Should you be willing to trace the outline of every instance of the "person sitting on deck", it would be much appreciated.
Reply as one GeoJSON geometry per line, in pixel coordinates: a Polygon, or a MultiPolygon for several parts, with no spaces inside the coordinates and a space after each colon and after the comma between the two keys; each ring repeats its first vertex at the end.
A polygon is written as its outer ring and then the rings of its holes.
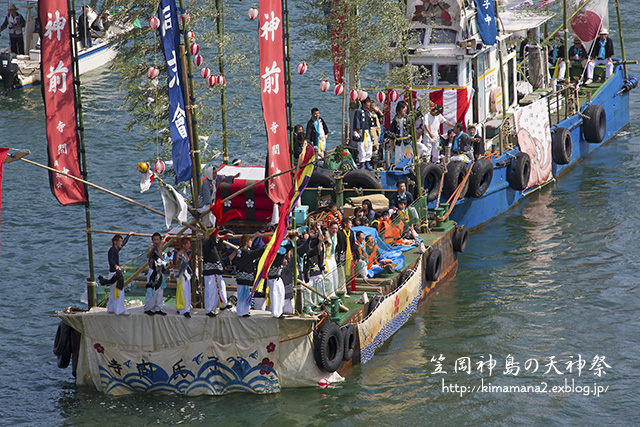
{"type": "Polygon", "coordinates": [[[473,158],[474,153],[473,142],[470,136],[463,131],[463,123],[457,123],[454,128],[449,140],[449,145],[453,154],[452,160],[460,160],[469,163],[473,158]]]}
{"type": "Polygon", "coordinates": [[[395,214],[395,217],[399,218],[398,225],[402,227],[403,231],[415,224],[417,224],[419,221],[417,212],[414,207],[407,207],[405,199],[399,199],[398,202],[397,210],[395,214]]]}
{"type": "Polygon", "coordinates": [[[150,315],[167,315],[163,310],[163,294],[166,283],[163,274],[169,271],[168,265],[163,259],[162,254],[163,238],[161,234],[156,232],[152,237],[153,244],[148,250],[147,255],[149,268],[147,286],[146,284],[147,291],[145,296],[144,309],[145,314],[150,315]]]}
{"type": "Polygon", "coordinates": [[[551,67],[556,67],[558,72],[557,77],[558,81],[563,81],[566,76],[566,72],[565,51],[564,43],[561,37],[561,33],[559,31],[554,34],[553,41],[553,45],[550,46],[548,53],[549,63],[551,67]]]}
{"type": "Polygon", "coordinates": [[[397,209],[399,200],[405,200],[405,206],[408,206],[412,204],[414,200],[413,195],[407,191],[406,187],[406,183],[402,178],[396,182],[397,192],[393,193],[389,200],[389,212],[390,214],[394,213],[397,209]]]}
{"type": "Polygon", "coordinates": [[[478,133],[475,124],[470,124],[467,129],[467,132],[470,137],[473,144],[474,159],[477,159],[482,156],[485,152],[484,140],[480,134],[478,133]]]}
{"type": "Polygon", "coordinates": [[[332,222],[336,222],[338,225],[340,229],[342,224],[343,218],[343,214],[339,211],[336,203],[335,202],[331,202],[328,206],[330,210],[326,219],[327,228],[329,228],[332,222]]]}
{"type": "Polygon", "coordinates": [[[124,298],[124,280],[119,259],[119,251],[125,246],[133,232],[130,232],[124,239],[120,234],[116,234],[112,239],[112,245],[108,252],[108,260],[110,273],[108,279],[104,279],[102,276],[98,276],[98,281],[102,286],[111,285],[109,299],[107,305],[107,312],[112,313],[126,315],[130,313],[125,309],[124,298]]]}
{"type": "Polygon", "coordinates": [[[191,317],[190,313],[191,309],[191,285],[192,269],[190,264],[191,262],[191,254],[192,242],[190,237],[183,237],[180,241],[180,246],[178,251],[174,254],[173,263],[176,272],[175,276],[177,281],[176,296],[176,308],[179,314],[183,315],[187,318],[191,317]]]}
{"type": "Polygon", "coordinates": [[[221,311],[232,307],[227,299],[226,285],[222,275],[224,271],[223,261],[221,255],[224,251],[223,242],[227,236],[217,236],[217,229],[211,227],[207,232],[206,239],[203,243],[202,249],[203,253],[204,297],[205,312],[207,316],[212,317],[216,316],[215,310],[220,306],[221,311]]]}
{"type": "Polygon", "coordinates": [[[614,54],[614,48],[612,40],[608,36],[609,32],[605,29],[600,30],[600,38],[593,42],[591,58],[587,65],[587,72],[585,84],[586,85],[592,84],[595,66],[600,65],[605,65],[606,67],[605,80],[609,78],[613,72],[614,68],[612,58],[614,54]]]}
{"type": "Polygon", "coordinates": [[[247,303],[250,293],[250,288],[253,284],[255,279],[256,271],[255,261],[260,258],[264,251],[264,247],[257,249],[250,249],[252,245],[252,240],[255,238],[243,233],[240,239],[240,248],[229,256],[236,268],[237,300],[236,311],[238,317],[250,317],[250,303],[247,303]]]}
{"type": "Polygon", "coordinates": [[[369,223],[373,222],[374,221],[376,212],[374,210],[371,201],[367,199],[362,202],[362,210],[363,214],[367,219],[369,223]]]}
{"type": "Polygon", "coordinates": [[[580,64],[583,69],[586,65],[588,57],[588,54],[580,39],[576,37],[573,42],[573,45],[569,49],[568,53],[570,62],[573,63],[580,64]]]}

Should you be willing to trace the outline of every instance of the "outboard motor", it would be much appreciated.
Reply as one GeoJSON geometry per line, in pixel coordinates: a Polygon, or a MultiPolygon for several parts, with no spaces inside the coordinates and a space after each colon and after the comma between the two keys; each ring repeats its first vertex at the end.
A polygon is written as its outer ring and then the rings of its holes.
{"type": "Polygon", "coordinates": [[[13,89],[16,88],[20,88],[21,86],[18,76],[18,64],[16,54],[12,52],[5,52],[0,54],[0,75],[3,83],[2,94],[5,95],[13,89]]]}

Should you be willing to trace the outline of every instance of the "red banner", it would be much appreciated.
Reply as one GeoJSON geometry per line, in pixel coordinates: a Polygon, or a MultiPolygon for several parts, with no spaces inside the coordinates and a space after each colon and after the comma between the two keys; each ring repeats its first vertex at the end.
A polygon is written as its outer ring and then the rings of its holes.
{"type": "Polygon", "coordinates": [[[331,34],[333,58],[334,62],[333,69],[335,84],[344,83],[345,71],[344,63],[345,61],[345,51],[343,47],[347,40],[344,28],[344,25],[346,10],[343,4],[339,6],[340,0],[334,0],[333,9],[331,13],[332,20],[331,25],[331,34]]]}
{"type": "MultiPolygon", "coordinates": [[[[74,64],[72,58],[70,25],[74,22],[70,20],[67,0],[40,0],[39,5],[39,17],[42,24],[41,53],[41,63],[42,91],[45,109],[49,166],[81,179],[79,157],[74,78],[74,64]]],[[[49,171],[51,191],[62,205],[81,204],[87,202],[84,184],[60,174],[49,171]]]]}
{"type": "MultiPolygon", "coordinates": [[[[268,141],[268,163],[266,171],[267,177],[291,168],[287,123],[285,91],[285,73],[283,49],[282,12],[281,0],[260,0],[259,37],[261,92],[261,98],[268,141]]],[[[292,185],[291,175],[285,174],[268,181],[269,196],[275,203],[285,203],[292,185]]]]}

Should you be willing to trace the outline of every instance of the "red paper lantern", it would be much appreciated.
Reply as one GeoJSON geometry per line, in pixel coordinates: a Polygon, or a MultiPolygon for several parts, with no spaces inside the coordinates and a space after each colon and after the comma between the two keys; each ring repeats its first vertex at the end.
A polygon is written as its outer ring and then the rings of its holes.
{"type": "Polygon", "coordinates": [[[249,19],[254,20],[258,17],[258,9],[253,7],[248,9],[248,15],[249,19]]]}
{"type": "Polygon", "coordinates": [[[195,36],[193,32],[192,31],[188,31],[187,34],[189,41],[193,42],[195,40],[195,36]]]}
{"type": "Polygon", "coordinates": [[[335,95],[340,96],[344,94],[344,85],[340,84],[337,84],[334,89],[334,91],[335,95]]]}
{"type": "MultiPolygon", "coordinates": [[[[187,25],[190,21],[190,17],[188,13],[184,13],[184,15],[186,23],[187,25]]],[[[183,24],[183,15],[180,15],[179,18],[179,22],[182,26],[183,24]]]]}
{"type": "Polygon", "coordinates": [[[217,83],[217,77],[212,75],[208,77],[208,82],[210,86],[215,86],[217,83]]]}
{"type": "Polygon", "coordinates": [[[200,46],[196,43],[192,43],[190,47],[190,51],[192,55],[198,55],[200,51],[200,46]]]}
{"type": "Polygon", "coordinates": [[[155,30],[159,28],[160,24],[160,20],[155,16],[153,16],[149,19],[148,23],[149,27],[155,30]]]}
{"type": "Polygon", "coordinates": [[[386,96],[384,92],[378,92],[376,95],[376,100],[380,103],[384,103],[386,99],[386,96]]]}
{"type": "Polygon", "coordinates": [[[302,75],[303,74],[307,71],[307,65],[305,62],[301,62],[297,65],[296,70],[297,72],[302,75]]]}
{"type": "Polygon", "coordinates": [[[364,101],[368,96],[368,92],[367,92],[363,90],[359,90],[358,93],[358,98],[360,101],[364,101]]]}
{"type": "Polygon", "coordinates": [[[157,174],[162,174],[165,170],[165,163],[161,160],[157,160],[154,164],[154,169],[157,174]]]}
{"type": "Polygon", "coordinates": [[[359,91],[354,89],[350,91],[350,100],[353,102],[357,101],[359,98],[359,91]]]}
{"type": "Polygon", "coordinates": [[[200,67],[203,63],[203,58],[200,54],[193,56],[193,62],[196,67],[200,67]]]}
{"type": "Polygon", "coordinates": [[[217,83],[221,85],[224,85],[226,82],[226,80],[224,76],[221,75],[217,77],[217,83]]]}
{"type": "Polygon", "coordinates": [[[147,74],[148,78],[150,79],[154,79],[158,77],[159,73],[160,72],[158,68],[154,66],[150,67],[149,68],[147,74]]]}
{"type": "Polygon", "coordinates": [[[391,102],[397,102],[399,98],[399,95],[397,91],[395,90],[391,90],[389,94],[389,98],[391,102]]]}
{"type": "Polygon", "coordinates": [[[329,387],[330,383],[328,379],[326,378],[321,378],[318,382],[318,386],[323,389],[325,389],[329,387]]]}
{"type": "Polygon", "coordinates": [[[200,72],[201,77],[205,79],[208,79],[211,74],[211,70],[209,68],[205,67],[201,69],[200,72]]]}
{"type": "Polygon", "coordinates": [[[320,84],[320,89],[322,92],[326,92],[330,87],[330,82],[327,80],[322,80],[320,84]]]}

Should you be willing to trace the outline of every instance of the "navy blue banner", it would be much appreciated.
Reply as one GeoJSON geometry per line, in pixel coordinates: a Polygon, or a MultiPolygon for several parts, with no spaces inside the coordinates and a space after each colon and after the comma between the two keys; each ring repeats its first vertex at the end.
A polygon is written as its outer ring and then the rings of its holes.
{"type": "Polygon", "coordinates": [[[180,34],[178,20],[178,12],[174,0],[162,0],[158,9],[158,17],[161,23],[160,28],[162,47],[167,64],[168,70],[169,123],[170,132],[172,140],[172,159],[178,182],[187,181],[192,178],[192,163],[191,158],[183,89],[182,84],[182,72],[178,49],[180,42],[180,34]]]}
{"type": "Polygon", "coordinates": [[[493,45],[496,43],[497,33],[497,28],[495,16],[494,4],[493,0],[475,0],[477,7],[477,22],[480,35],[484,44],[487,45],[493,45]]]}

